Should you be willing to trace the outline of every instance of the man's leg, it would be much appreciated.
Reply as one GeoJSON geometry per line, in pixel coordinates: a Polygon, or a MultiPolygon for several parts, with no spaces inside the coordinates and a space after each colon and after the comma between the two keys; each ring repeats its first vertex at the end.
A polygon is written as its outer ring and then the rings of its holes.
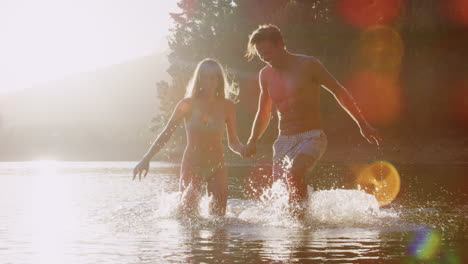
{"type": "Polygon", "coordinates": [[[305,207],[305,203],[308,198],[307,185],[305,180],[305,176],[308,170],[314,167],[317,161],[318,160],[308,155],[302,154],[298,154],[292,162],[292,166],[289,169],[286,174],[286,178],[288,186],[289,196],[289,202],[291,206],[292,212],[294,215],[301,219],[304,217],[306,208],[305,207]]]}

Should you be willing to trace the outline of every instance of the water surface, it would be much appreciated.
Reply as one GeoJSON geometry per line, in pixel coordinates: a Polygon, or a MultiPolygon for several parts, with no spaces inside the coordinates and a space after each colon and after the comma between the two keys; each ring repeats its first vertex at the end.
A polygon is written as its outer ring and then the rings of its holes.
{"type": "Polygon", "coordinates": [[[468,207],[465,184],[468,167],[460,165],[396,165],[401,174],[402,186],[399,196],[390,206],[379,208],[374,196],[355,190],[345,190],[350,174],[347,165],[322,164],[315,171],[311,181],[309,209],[306,222],[299,222],[290,216],[284,186],[276,184],[261,195],[248,195],[249,167],[230,166],[229,171],[229,196],[227,217],[211,217],[207,215],[209,196],[202,197],[200,218],[181,220],[177,213],[178,203],[178,168],[174,164],[152,163],[152,170],[144,181],[131,181],[131,171],[135,163],[123,162],[15,162],[0,164],[0,263],[274,263],[425,263],[464,263],[467,245],[467,217],[468,207]]]}

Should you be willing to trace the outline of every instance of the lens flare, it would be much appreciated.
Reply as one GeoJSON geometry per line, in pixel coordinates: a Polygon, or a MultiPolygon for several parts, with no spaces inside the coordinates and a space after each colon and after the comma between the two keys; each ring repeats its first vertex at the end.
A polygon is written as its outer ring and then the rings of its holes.
{"type": "Polygon", "coordinates": [[[357,63],[360,67],[377,71],[392,71],[399,72],[404,49],[404,45],[399,33],[390,27],[384,26],[375,26],[365,30],[362,34],[358,43],[358,50],[356,58],[357,63]]]}
{"type": "Polygon", "coordinates": [[[350,24],[360,28],[364,28],[375,25],[382,24],[388,24],[394,22],[399,17],[402,12],[404,5],[402,0],[393,0],[389,1],[379,0],[340,0],[337,4],[337,9],[338,13],[344,20],[350,24]]]}
{"type": "Polygon", "coordinates": [[[439,254],[441,246],[441,237],[440,233],[425,227],[417,231],[414,236],[410,244],[407,249],[409,254],[414,257],[420,260],[424,261],[428,261],[433,259],[439,254]]]}
{"type": "Polygon", "coordinates": [[[445,5],[443,9],[450,20],[454,22],[463,26],[468,26],[468,1],[464,0],[446,0],[444,1],[440,1],[440,3],[445,5]]]}
{"type": "Polygon", "coordinates": [[[388,162],[384,161],[377,161],[368,166],[366,166],[359,171],[356,180],[356,187],[362,189],[366,192],[374,195],[378,202],[381,207],[390,203],[395,199],[399,192],[400,188],[400,178],[399,174],[397,170],[393,165],[388,162]]]}
{"type": "Polygon", "coordinates": [[[402,99],[401,90],[398,84],[398,80],[390,74],[388,74],[365,70],[354,74],[349,80],[345,82],[345,86],[350,90],[353,97],[361,109],[364,115],[369,122],[379,125],[388,125],[397,120],[400,115],[402,107],[402,99]]]}

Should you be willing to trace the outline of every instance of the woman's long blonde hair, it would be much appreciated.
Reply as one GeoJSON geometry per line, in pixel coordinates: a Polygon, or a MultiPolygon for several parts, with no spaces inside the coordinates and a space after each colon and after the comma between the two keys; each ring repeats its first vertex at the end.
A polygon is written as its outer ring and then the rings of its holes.
{"type": "Polygon", "coordinates": [[[210,69],[217,73],[216,74],[218,79],[218,86],[216,89],[216,97],[220,98],[233,99],[238,95],[237,89],[235,89],[235,84],[230,84],[225,73],[225,72],[218,61],[214,59],[207,58],[199,62],[187,86],[185,98],[198,98],[202,96],[202,88],[200,85],[200,76],[202,72],[210,69]]]}

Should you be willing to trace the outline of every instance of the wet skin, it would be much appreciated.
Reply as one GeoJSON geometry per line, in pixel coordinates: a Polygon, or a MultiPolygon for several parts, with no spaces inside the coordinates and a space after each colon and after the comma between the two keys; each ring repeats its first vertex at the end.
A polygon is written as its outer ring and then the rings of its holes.
{"type": "MultiPolygon", "coordinates": [[[[198,175],[191,167],[200,167],[204,168],[215,167],[223,164],[214,174],[207,183],[208,194],[213,196],[213,202],[209,212],[214,215],[224,215],[226,210],[227,198],[227,170],[225,166],[224,155],[222,143],[222,134],[213,132],[201,132],[188,130],[186,125],[187,143],[182,160],[181,175],[179,189],[183,192],[191,192],[183,200],[183,204],[186,204],[183,209],[185,215],[193,215],[197,209],[201,192],[201,188],[203,183],[203,175],[198,175]]],[[[225,99],[214,101],[209,104],[202,101],[198,102],[191,100],[192,107],[207,108],[201,109],[202,113],[206,116],[210,115],[210,118],[225,118],[216,114],[224,111],[225,103],[225,99]],[[210,107],[202,107],[207,105],[210,107]]]]}
{"type": "Polygon", "coordinates": [[[308,64],[310,59],[303,56],[298,56],[294,58],[293,67],[281,70],[270,67],[264,70],[264,83],[266,87],[273,104],[276,108],[279,119],[279,127],[280,135],[292,135],[315,129],[321,129],[320,111],[320,84],[310,75],[308,64]]]}
{"type": "MultiPolygon", "coordinates": [[[[323,66],[319,61],[310,56],[291,54],[285,50],[283,43],[276,43],[269,41],[262,41],[255,45],[258,57],[267,64],[260,72],[260,87],[259,106],[250,138],[244,156],[253,156],[256,151],[256,143],[267,127],[270,119],[273,104],[279,118],[279,135],[293,135],[315,129],[321,129],[320,108],[320,88],[323,87],[331,93],[342,107],[356,122],[364,138],[371,143],[379,144],[381,139],[376,132],[363,117],[351,96],[323,66]]],[[[286,169],[279,164],[273,164],[274,177],[283,179],[288,187],[290,196],[289,200],[294,214],[300,217],[304,216],[303,202],[307,200],[307,186],[304,179],[306,172],[315,166],[317,160],[304,154],[300,154],[292,162],[291,167],[286,169]]]]}
{"type": "MultiPolygon", "coordinates": [[[[287,67],[276,69],[272,67],[266,67],[262,73],[263,84],[266,88],[265,93],[267,92],[276,110],[279,120],[279,135],[292,135],[316,129],[321,129],[320,108],[320,84],[315,80],[310,72],[310,65],[312,58],[298,55],[291,58],[287,67]]],[[[304,217],[304,211],[302,202],[307,200],[307,186],[305,182],[305,173],[316,164],[316,160],[304,154],[300,154],[292,161],[291,168],[286,169],[282,166],[282,162],[273,164],[273,168],[274,178],[283,179],[288,187],[290,195],[289,199],[291,207],[292,213],[300,218],[304,217]]]]}
{"type": "MultiPolygon", "coordinates": [[[[181,174],[179,188],[182,193],[181,209],[183,215],[192,215],[197,214],[203,181],[205,175],[199,175],[195,167],[202,168],[216,167],[206,182],[208,194],[214,196],[210,209],[211,214],[218,215],[224,215],[226,211],[227,195],[227,171],[224,165],[224,156],[222,142],[222,137],[224,133],[224,128],[220,131],[199,131],[190,129],[186,124],[187,145],[182,159],[181,174]]],[[[199,86],[202,94],[196,98],[185,98],[178,103],[167,125],[155,141],[148,152],[134,170],[134,180],[138,174],[140,180],[142,173],[145,177],[149,169],[149,161],[164,146],[182,120],[187,124],[192,116],[192,112],[196,109],[200,113],[198,122],[204,124],[211,120],[212,122],[225,124],[228,132],[228,141],[230,149],[239,154],[244,147],[239,141],[235,125],[235,117],[234,104],[230,101],[216,95],[216,90],[220,81],[215,73],[208,70],[200,72],[199,86]]]]}

